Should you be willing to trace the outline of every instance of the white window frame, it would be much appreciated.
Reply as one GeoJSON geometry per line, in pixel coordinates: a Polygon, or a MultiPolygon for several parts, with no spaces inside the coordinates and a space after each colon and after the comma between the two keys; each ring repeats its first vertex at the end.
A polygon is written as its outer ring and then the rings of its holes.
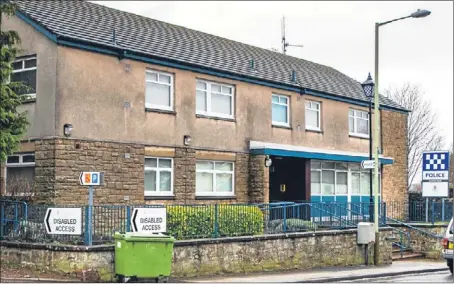
{"type": "Polygon", "coordinates": [[[174,75],[171,73],[160,71],[150,69],[146,69],[145,76],[145,90],[147,87],[147,83],[150,82],[154,84],[164,85],[166,86],[170,86],[170,106],[159,105],[150,103],[146,101],[146,95],[145,98],[145,107],[150,109],[154,109],[172,111],[174,110],[174,75]],[[159,80],[159,76],[161,75],[170,76],[170,83],[160,82],[159,80]],[[156,74],[158,79],[158,81],[151,80],[147,79],[147,73],[150,74],[156,74]]]}
{"type": "MultiPolygon", "coordinates": [[[[278,102],[274,102],[271,99],[272,104],[281,105],[283,105],[287,107],[287,119],[286,117],[287,123],[275,121],[272,120],[272,125],[278,126],[282,126],[289,127],[290,125],[290,96],[277,94],[272,94],[272,98],[273,100],[273,97],[277,97],[278,98],[278,102]],[[287,103],[281,103],[281,98],[285,98],[287,99],[287,103]]],[[[273,111],[273,109],[270,110],[273,111]]]]}
{"type": "Polygon", "coordinates": [[[305,129],[310,130],[320,131],[321,129],[321,104],[320,102],[312,101],[308,101],[310,100],[306,101],[305,108],[306,113],[305,118],[306,118],[305,129]],[[318,127],[312,127],[314,126],[307,125],[307,112],[309,111],[313,111],[317,112],[317,114],[318,122],[317,120],[318,127]],[[312,108],[313,105],[317,105],[318,107],[318,109],[314,108],[312,108]],[[306,105],[309,104],[309,107],[306,105]]]}
{"type": "Polygon", "coordinates": [[[369,138],[370,131],[372,131],[369,128],[369,119],[371,118],[368,112],[354,109],[349,109],[349,113],[348,116],[350,121],[350,118],[353,118],[353,132],[350,128],[350,123],[349,126],[349,135],[359,137],[365,138],[369,138]],[[360,133],[358,133],[357,128],[358,126],[357,119],[364,120],[366,121],[368,130],[368,134],[360,133]],[[368,115],[368,119],[362,118],[362,114],[364,114],[364,113],[368,115]],[[353,115],[350,113],[351,112],[353,112],[353,115]],[[358,115],[359,113],[359,117],[358,115]]]}
{"type": "Polygon", "coordinates": [[[221,118],[234,119],[235,115],[235,86],[211,81],[200,79],[196,79],[196,92],[201,91],[206,92],[206,111],[202,111],[197,109],[197,101],[196,104],[196,114],[212,117],[217,117],[221,118]],[[221,93],[216,92],[214,93],[226,96],[230,96],[231,110],[231,114],[228,115],[226,114],[214,112],[210,109],[212,108],[211,102],[212,90],[212,85],[217,85],[221,87],[221,93]],[[222,87],[226,88],[230,88],[232,90],[231,94],[226,94],[222,93],[222,87]],[[205,90],[197,88],[197,83],[206,83],[206,88],[205,90]]]}
{"type": "MultiPolygon", "coordinates": [[[[35,70],[37,71],[37,60],[37,56],[35,55],[31,56],[28,56],[17,59],[14,61],[13,62],[13,63],[22,62],[22,68],[20,69],[13,69],[11,73],[17,73],[35,70]],[[27,68],[25,68],[25,61],[29,61],[30,60],[36,60],[36,66],[27,68]]],[[[36,98],[37,80],[37,72],[36,73],[35,75],[36,77],[35,81],[36,79],[35,93],[26,94],[20,95],[23,96],[27,96],[30,98],[36,98]]],[[[11,80],[11,77],[8,78],[8,84],[11,80]]]]}
{"type": "Polygon", "coordinates": [[[224,197],[231,197],[235,196],[235,164],[233,161],[205,160],[197,160],[196,163],[196,176],[198,172],[199,173],[209,173],[213,175],[213,191],[211,192],[201,192],[197,191],[197,186],[196,189],[196,196],[203,196],[208,197],[212,196],[215,197],[219,196],[224,197]],[[231,174],[232,176],[232,191],[230,192],[217,192],[216,189],[216,174],[231,174]],[[213,166],[213,170],[197,170],[197,162],[209,162],[214,163],[213,166]],[[232,164],[232,171],[226,171],[216,170],[216,163],[228,163],[232,164]]]}
{"type": "MultiPolygon", "coordinates": [[[[5,193],[8,194],[8,190],[7,185],[8,185],[7,174],[8,168],[16,168],[31,167],[35,167],[36,162],[23,162],[23,157],[26,156],[34,156],[36,160],[36,158],[35,153],[18,153],[20,154],[15,154],[8,156],[5,165],[5,193]],[[8,161],[8,157],[19,157],[19,162],[17,163],[9,163],[8,161]]],[[[26,193],[22,193],[19,195],[23,195],[23,196],[27,195],[26,193]]]]}
{"type": "Polygon", "coordinates": [[[146,166],[146,161],[144,161],[144,196],[174,196],[174,159],[170,157],[157,157],[147,156],[146,155],[145,160],[150,159],[156,159],[157,163],[155,167],[146,166]],[[155,171],[156,173],[156,191],[154,191],[146,190],[145,183],[145,171],[148,171],[155,171]],[[160,173],[162,172],[171,172],[170,191],[160,191],[160,173]],[[171,168],[159,168],[159,160],[170,160],[171,162],[171,168]]]}

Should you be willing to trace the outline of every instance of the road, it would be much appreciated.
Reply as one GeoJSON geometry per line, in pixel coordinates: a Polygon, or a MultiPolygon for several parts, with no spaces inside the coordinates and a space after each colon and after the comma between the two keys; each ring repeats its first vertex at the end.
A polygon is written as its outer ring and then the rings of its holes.
{"type": "Polygon", "coordinates": [[[350,281],[341,281],[341,283],[360,283],[358,282],[365,283],[367,282],[372,283],[453,283],[453,276],[448,270],[445,272],[440,272],[417,274],[411,274],[399,276],[390,277],[374,278],[366,278],[350,281]]]}

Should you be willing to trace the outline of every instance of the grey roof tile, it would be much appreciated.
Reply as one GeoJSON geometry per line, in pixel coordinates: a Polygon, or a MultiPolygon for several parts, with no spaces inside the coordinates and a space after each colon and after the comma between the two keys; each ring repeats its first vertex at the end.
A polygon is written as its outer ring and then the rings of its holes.
{"type": "MultiPolygon", "coordinates": [[[[144,54],[173,60],[236,74],[293,86],[305,88],[341,97],[359,100],[366,102],[360,83],[333,68],[290,56],[183,27],[170,24],[156,20],[81,0],[64,1],[60,0],[50,0],[30,1],[16,0],[19,10],[48,30],[56,35],[108,46],[112,46],[112,32],[115,28],[117,42],[123,49],[139,52],[144,54]],[[249,70],[249,59],[254,59],[255,65],[255,70],[249,70]],[[292,82],[291,77],[292,70],[296,70],[296,82],[292,82]]],[[[380,96],[381,103],[389,107],[406,110],[399,105],[386,97],[380,96]]]]}

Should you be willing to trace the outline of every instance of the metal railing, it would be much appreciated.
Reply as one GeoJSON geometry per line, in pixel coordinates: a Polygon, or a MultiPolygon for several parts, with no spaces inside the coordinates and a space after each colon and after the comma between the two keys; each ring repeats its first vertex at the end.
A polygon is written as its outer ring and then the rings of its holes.
{"type": "Polygon", "coordinates": [[[429,223],[433,224],[438,223],[447,223],[451,220],[452,216],[452,205],[448,199],[436,200],[438,201],[428,200],[422,201],[400,202],[396,202],[392,201],[386,203],[387,209],[387,216],[393,219],[401,222],[410,223],[429,223]]]}

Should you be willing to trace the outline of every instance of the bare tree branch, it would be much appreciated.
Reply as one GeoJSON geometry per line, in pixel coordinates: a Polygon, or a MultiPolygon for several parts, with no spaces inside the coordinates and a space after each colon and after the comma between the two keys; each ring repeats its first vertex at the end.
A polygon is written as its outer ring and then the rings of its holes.
{"type": "Polygon", "coordinates": [[[390,88],[385,91],[385,95],[407,109],[411,111],[408,116],[407,138],[408,154],[408,165],[407,172],[409,181],[408,186],[411,186],[421,166],[422,160],[422,153],[427,150],[440,150],[443,145],[444,139],[439,133],[436,126],[436,116],[432,110],[429,102],[424,100],[422,96],[423,94],[418,85],[416,85],[409,83],[404,83],[401,87],[396,89],[390,88]]]}

